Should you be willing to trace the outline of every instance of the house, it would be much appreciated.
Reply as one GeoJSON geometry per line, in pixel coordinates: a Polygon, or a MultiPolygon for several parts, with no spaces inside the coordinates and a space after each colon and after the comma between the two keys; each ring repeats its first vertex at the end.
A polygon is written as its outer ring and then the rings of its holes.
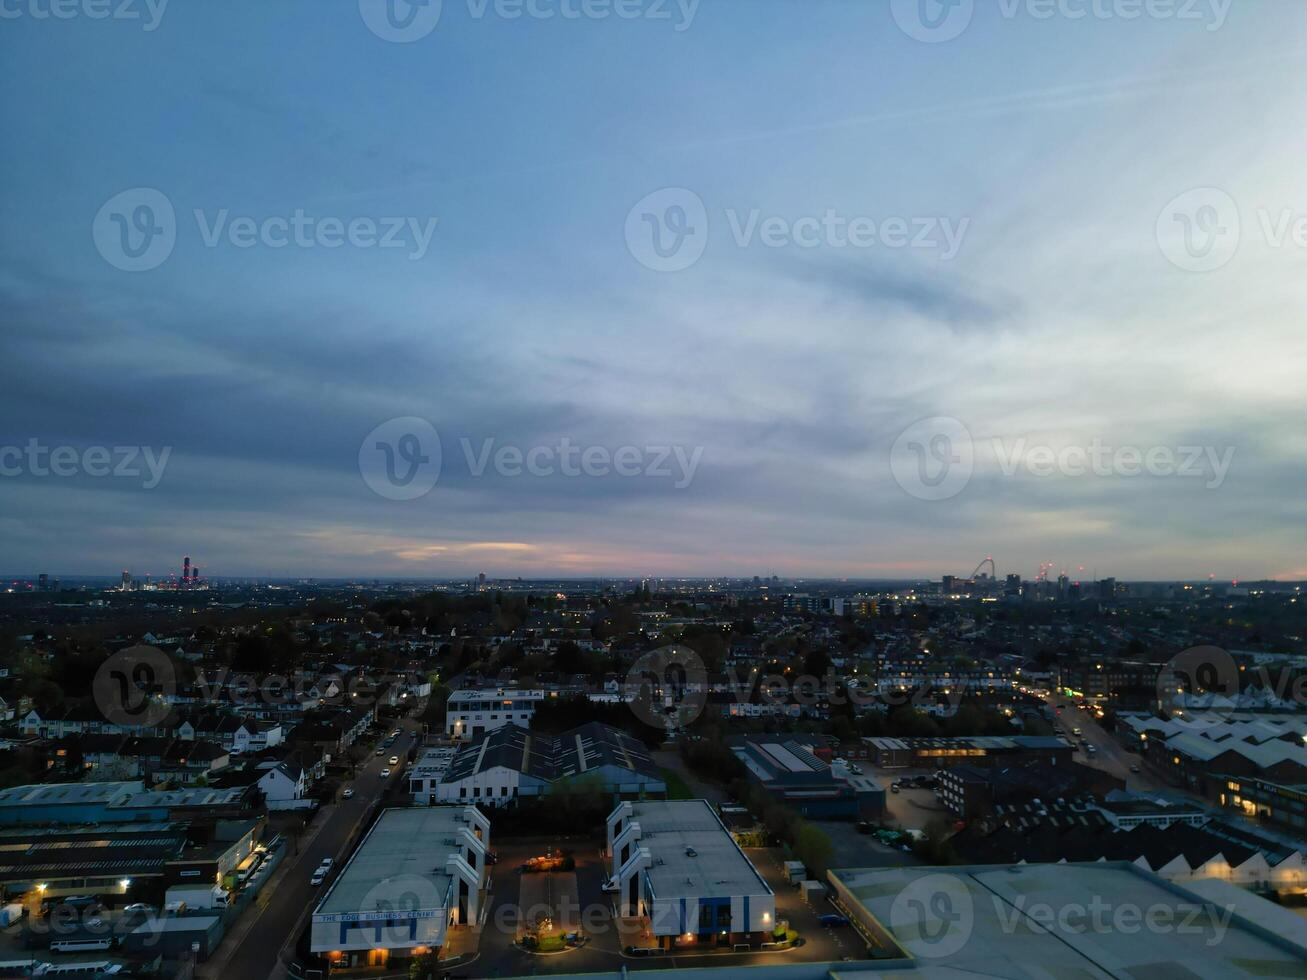
{"type": "Polygon", "coordinates": [[[304,771],[297,762],[288,760],[272,765],[257,781],[257,786],[263,792],[270,809],[276,809],[275,804],[298,800],[304,797],[307,786],[304,771]]]}

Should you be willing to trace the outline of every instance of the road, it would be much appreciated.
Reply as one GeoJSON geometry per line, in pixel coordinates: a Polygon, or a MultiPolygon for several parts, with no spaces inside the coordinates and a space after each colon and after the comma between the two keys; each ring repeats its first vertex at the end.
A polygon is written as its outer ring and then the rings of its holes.
{"type": "Polygon", "coordinates": [[[1139,756],[1126,750],[1095,719],[1091,711],[1078,709],[1073,698],[1050,695],[1046,699],[1050,706],[1066,705],[1059,715],[1055,713],[1055,723],[1065,730],[1068,738],[1077,744],[1076,762],[1105,771],[1125,781],[1128,790],[1147,792],[1171,789],[1142,768],[1142,761],[1139,756]],[[1091,758],[1079,744],[1079,739],[1071,734],[1076,727],[1080,729],[1083,737],[1096,749],[1097,754],[1091,758]],[[1131,767],[1138,767],[1142,770],[1137,773],[1131,772],[1131,767]]]}
{"type": "MultiPolygon", "coordinates": [[[[283,975],[284,969],[278,962],[279,952],[289,944],[291,953],[310,910],[322,890],[309,884],[313,872],[326,856],[335,859],[337,873],[350,853],[355,837],[386,790],[402,779],[409,740],[402,737],[384,757],[370,755],[350,784],[355,788],[355,797],[323,807],[305,833],[298,855],[292,845],[272,881],[236,924],[216,956],[200,966],[197,972],[206,977],[262,978],[283,975]],[[389,780],[379,778],[392,753],[402,758],[389,780]]],[[[420,723],[407,719],[395,725],[410,735],[421,728],[420,723]]]]}

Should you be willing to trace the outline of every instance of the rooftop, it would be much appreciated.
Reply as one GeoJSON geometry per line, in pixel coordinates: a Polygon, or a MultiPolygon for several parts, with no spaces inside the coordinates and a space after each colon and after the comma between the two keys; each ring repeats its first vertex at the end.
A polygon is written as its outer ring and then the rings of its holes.
{"type": "Polygon", "coordinates": [[[445,771],[444,781],[455,781],[500,766],[548,781],[584,774],[605,766],[613,766],[655,778],[661,775],[646,747],[638,740],[618,729],[594,721],[557,735],[532,731],[512,723],[493,729],[460,747],[445,771]]]}
{"type": "Polygon", "coordinates": [[[83,805],[106,804],[125,794],[144,792],[144,783],[137,781],[116,781],[93,783],[58,783],[25,785],[0,790],[0,806],[83,805]]]}
{"type": "Polygon", "coordinates": [[[1293,934],[1275,935],[1260,925],[1266,915],[1283,911],[1245,891],[1238,902],[1219,900],[1164,881],[1127,863],[1097,863],[844,870],[830,871],[830,877],[858,917],[894,941],[917,967],[956,975],[963,971],[991,977],[1076,976],[1168,977],[1172,978],[1300,976],[1307,972],[1307,949],[1295,943],[1293,934]]]}
{"type": "Polygon", "coordinates": [[[453,841],[457,834],[469,826],[462,807],[387,808],[375,823],[313,913],[315,917],[356,913],[376,909],[384,900],[416,902],[419,909],[445,908],[452,880],[445,867],[446,857],[461,851],[453,841]]]}
{"type": "Polygon", "coordinates": [[[647,872],[654,897],[659,899],[759,895],[772,895],[771,890],[726,829],[708,802],[701,800],[675,801],[632,801],[632,820],[640,825],[640,847],[649,849],[652,864],[647,872]]]}

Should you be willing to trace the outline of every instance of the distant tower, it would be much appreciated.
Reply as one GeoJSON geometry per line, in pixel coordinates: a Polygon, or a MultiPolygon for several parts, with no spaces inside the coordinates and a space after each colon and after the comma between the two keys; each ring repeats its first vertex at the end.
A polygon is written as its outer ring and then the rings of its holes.
{"type": "Polygon", "coordinates": [[[193,566],[191,572],[191,585],[198,585],[199,581],[199,571],[198,566],[193,566]]]}
{"type": "Polygon", "coordinates": [[[38,591],[44,592],[49,590],[49,578],[47,573],[40,573],[38,579],[38,591]]]}
{"type": "Polygon", "coordinates": [[[186,588],[189,584],[191,562],[191,558],[188,556],[184,557],[182,576],[181,587],[186,588]]]}
{"type": "Polygon", "coordinates": [[[478,591],[484,591],[486,586],[486,574],[482,571],[478,576],[478,591]]]}
{"type": "Polygon", "coordinates": [[[121,591],[127,591],[131,588],[132,578],[131,573],[127,570],[123,570],[121,578],[121,591]]]}

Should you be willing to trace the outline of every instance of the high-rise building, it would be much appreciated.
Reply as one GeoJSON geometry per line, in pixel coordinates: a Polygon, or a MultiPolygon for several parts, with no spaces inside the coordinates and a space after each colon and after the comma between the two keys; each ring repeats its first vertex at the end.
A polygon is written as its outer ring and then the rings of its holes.
{"type": "Polygon", "coordinates": [[[189,555],[184,557],[181,584],[180,588],[185,588],[189,586],[191,559],[189,555]]]}
{"type": "Polygon", "coordinates": [[[38,591],[44,592],[49,590],[49,578],[47,573],[40,573],[38,577],[38,591]]]}
{"type": "Polygon", "coordinates": [[[1005,594],[1011,596],[1017,596],[1021,594],[1021,576],[1017,573],[1009,573],[1006,577],[1005,594]]]}
{"type": "Polygon", "coordinates": [[[121,591],[127,591],[131,589],[132,577],[130,571],[124,569],[121,575],[121,591]]]}

